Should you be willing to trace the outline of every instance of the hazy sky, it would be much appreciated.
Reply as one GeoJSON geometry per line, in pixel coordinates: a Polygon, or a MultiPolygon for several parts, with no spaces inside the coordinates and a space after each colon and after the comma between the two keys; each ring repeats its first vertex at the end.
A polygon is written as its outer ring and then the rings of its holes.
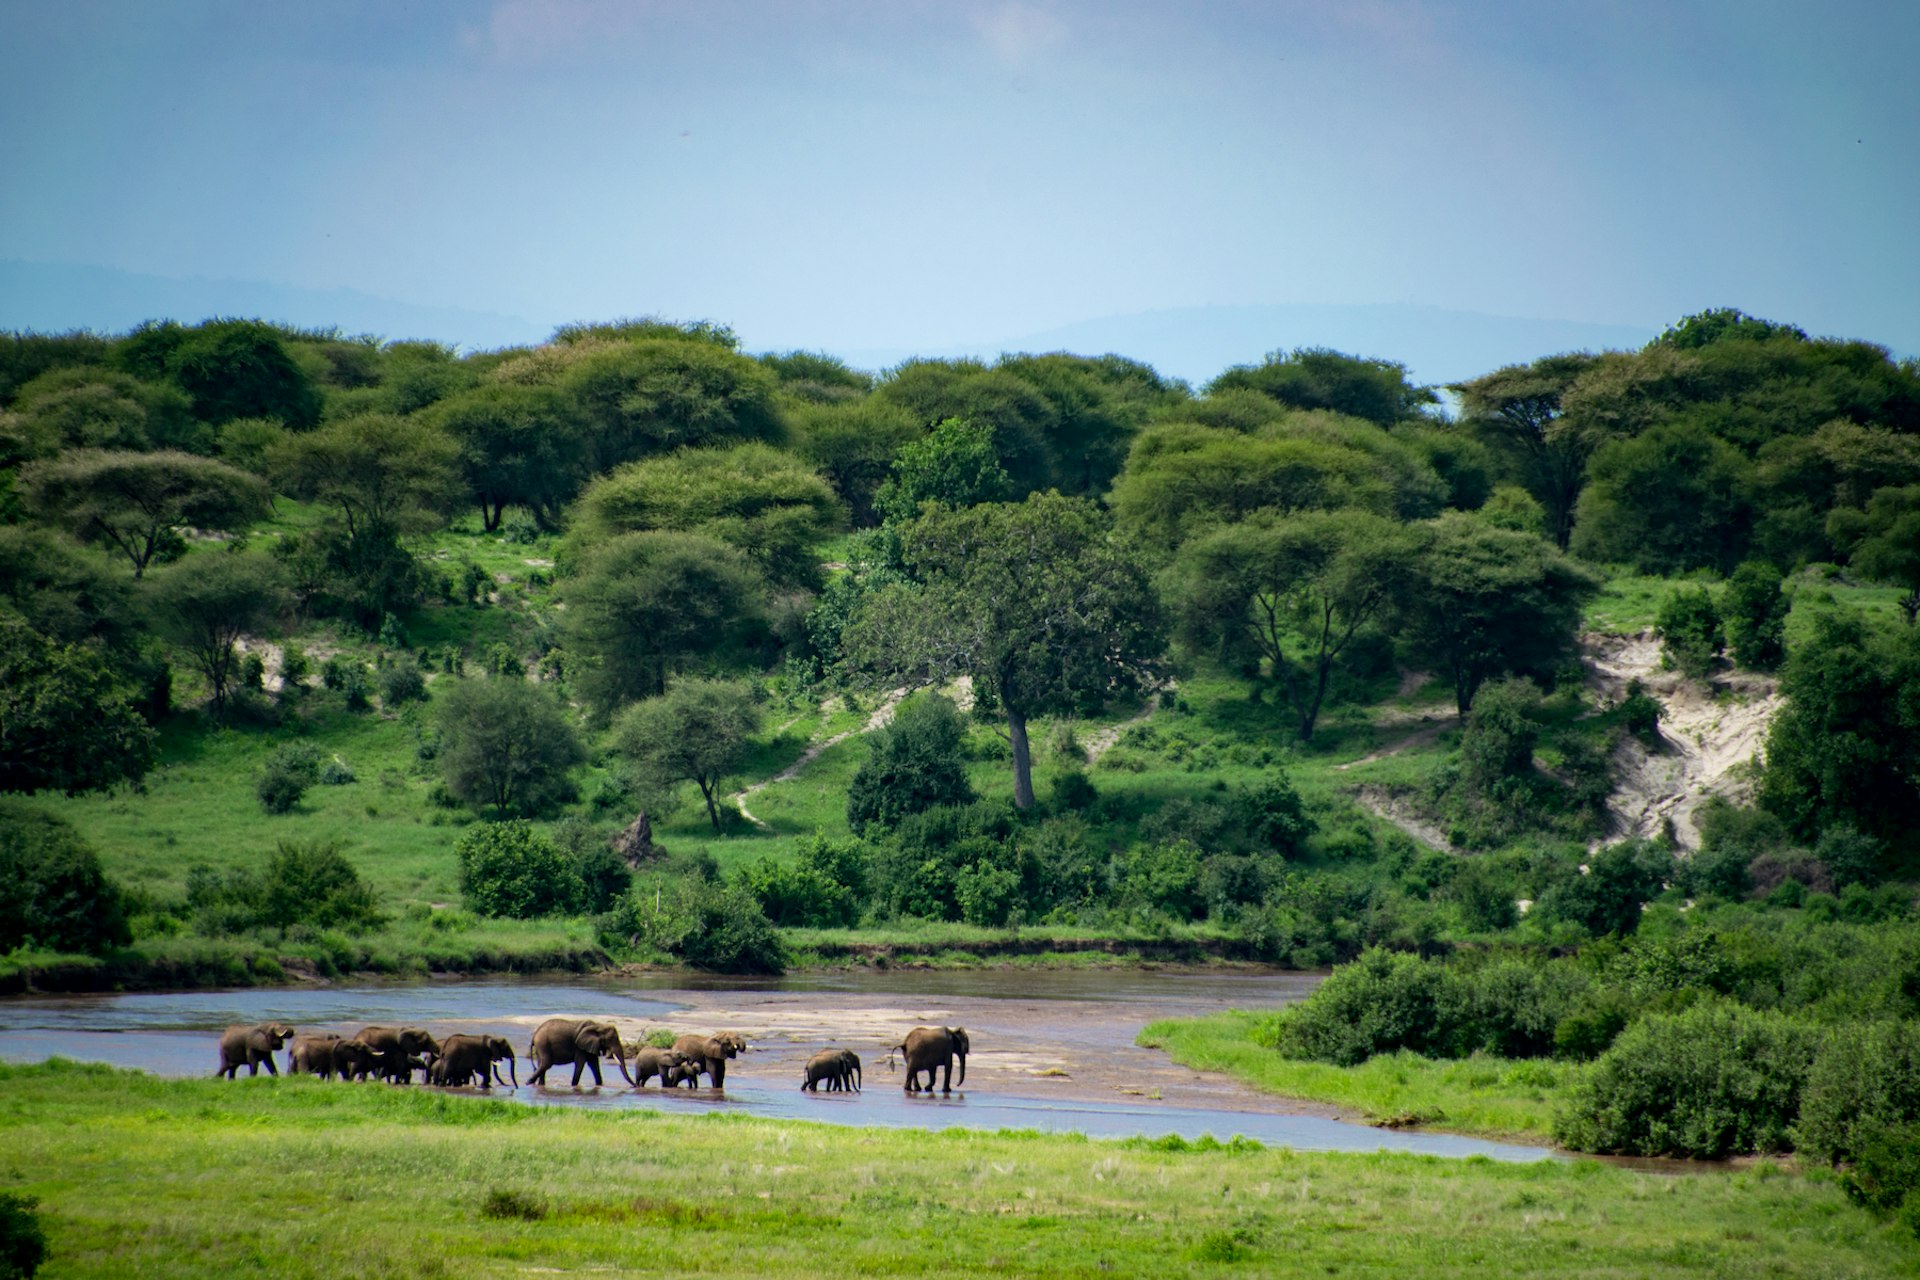
{"type": "Polygon", "coordinates": [[[405,301],[556,320],[648,313],[731,322],[751,347],[936,344],[1027,333],[1092,317],[1198,304],[1411,303],[1511,315],[1653,326],[1716,304],[1920,352],[1920,4],[1736,0],[1186,3],[726,3],[721,0],[497,0],[493,4],[0,0],[0,258],[359,290],[405,301]]]}

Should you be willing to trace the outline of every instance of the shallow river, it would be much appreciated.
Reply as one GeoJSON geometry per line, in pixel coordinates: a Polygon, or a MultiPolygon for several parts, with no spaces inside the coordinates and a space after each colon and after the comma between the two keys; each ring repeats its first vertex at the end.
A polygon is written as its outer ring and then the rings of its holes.
{"type": "Polygon", "coordinates": [[[35,1062],[53,1056],[133,1067],[168,1076],[210,1075],[218,1062],[218,1031],[230,1024],[281,1019],[305,1031],[352,1032],[365,1025],[421,1025],[440,1037],[457,1031],[506,1035],[519,1047],[548,1016],[591,1017],[615,1021],[630,1040],[651,1029],[742,1032],[751,1050],[728,1065],[726,1090],[630,1089],[606,1059],[604,1087],[568,1085],[570,1068],[555,1068],[544,1088],[524,1084],[532,1065],[521,1061],[519,1088],[495,1087],[491,1094],[537,1104],[741,1113],[855,1125],[1077,1131],[1094,1137],[1240,1135],[1273,1145],[1315,1150],[1404,1151],[1525,1161],[1550,1157],[1548,1150],[1431,1133],[1382,1130],[1337,1119],[1331,1110],[1259,1094],[1222,1076],[1197,1074],[1132,1043],[1141,1026],[1154,1019],[1238,1008],[1271,1008],[1300,999],[1320,980],[1315,975],[995,970],[979,972],[863,972],[763,980],[662,975],[612,980],[512,979],[0,1000],[0,1059],[35,1062]],[[948,1095],[906,1096],[886,1054],[915,1025],[965,1026],[972,1042],[965,1085],[948,1095]],[[811,1094],[798,1089],[804,1059],[826,1046],[853,1048],[864,1059],[866,1090],[857,1094],[811,1094]]]}

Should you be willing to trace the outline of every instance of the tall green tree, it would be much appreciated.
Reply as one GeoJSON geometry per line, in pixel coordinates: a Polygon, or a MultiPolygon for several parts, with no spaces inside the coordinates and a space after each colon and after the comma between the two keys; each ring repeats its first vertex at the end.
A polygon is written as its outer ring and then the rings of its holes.
{"type": "Polygon", "coordinates": [[[1407,596],[1400,614],[1402,633],[1425,662],[1430,662],[1452,682],[1460,715],[1465,717],[1481,684],[1504,673],[1549,678],[1574,651],[1583,603],[1599,589],[1598,577],[1561,555],[1549,542],[1525,533],[1499,528],[1468,514],[1449,512],[1424,525],[1424,545],[1413,562],[1414,588],[1407,596]]]}
{"type": "Polygon", "coordinates": [[[587,459],[586,442],[574,408],[562,394],[552,387],[491,384],[462,392],[437,403],[432,418],[458,445],[460,467],[470,494],[480,507],[484,529],[496,530],[508,506],[524,507],[540,524],[550,527],[558,523],[560,509],[575,496],[586,477],[587,459]]]}
{"type": "Polygon", "coordinates": [[[628,702],[664,692],[668,675],[691,669],[713,669],[742,661],[767,635],[767,588],[764,576],[740,550],[701,534],[652,531],[622,535],[589,550],[575,574],[563,582],[571,682],[585,701],[603,718],[628,702]]]}
{"type": "Polygon", "coordinates": [[[1576,424],[1564,421],[1563,398],[1576,379],[1598,359],[1584,352],[1545,357],[1530,364],[1511,366],[1451,388],[1461,397],[1464,425],[1506,459],[1513,476],[1541,505],[1546,513],[1549,538],[1563,550],[1569,545],[1577,500],[1586,480],[1586,462],[1596,442],[1576,424]]]}
{"type": "Polygon", "coordinates": [[[700,789],[713,830],[721,830],[716,798],[723,778],[740,767],[763,718],[749,686],[737,681],[686,679],[673,682],[663,695],[627,707],[614,724],[612,735],[616,748],[651,785],[691,781],[700,789]]]}
{"type": "Polygon", "coordinates": [[[845,511],[829,486],[801,457],[754,441],[726,447],[690,449],[626,464],[588,486],[574,510],[572,539],[588,545],[630,533],[656,531],[698,533],[741,550],[776,587],[817,588],[819,577],[817,543],[845,527],[845,511]]]}
{"type": "Polygon", "coordinates": [[[688,446],[703,446],[747,440],[778,441],[784,435],[772,373],[755,361],[714,342],[691,340],[647,340],[586,347],[587,354],[565,366],[558,385],[578,406],[588,430],[596,473],[626,462],[688,446]]]}
{"type": "Polygon", "coordinates": [[[792,413],[795,451],[808,460],[831,485],[850,511],[855,527],[868,528],[880,521],[875,509],[875,496],[899,451],[922,435],[921,427],[907,409],[870,395],[862,399],[800,405],[792,413]]]}
{"type": "Polygon", "coordinates": [[[1034,804],[1027,722],[1036,715],[1090,709],[1154,680],[1166,640],[1160,605],[1139,559],[1116,540],[1098,508],[1088,501],[1045,492],[1020,503],[990,503],[957,510],[934,508],[902,529],[902,560],[919,585],[887,588],[870,597],[843,641],[855,665],[897,678],[937,681],[964,673],[1002,709],[1011,746],[1015,804],[1025,810],[1034,804]]]}
{"type": "Polygon", "coordinates": [[[1748,497],[1749,465],[1743,453],[1699,426],[1685,422],[1656,426],[1639,435],[1609,441],[1594,452],[1587,467],[1588,482],[1578,501],[1571,549],[1586,560],[1628,564],[1645,574],[1661,576],[1707,567],[1729,573],[1747,554],[1754,516],[1748,497]]]}
{"type": "Polygon", "coordinates": [[[1826,521],[1830,539],[1849,554],[1851,565],[1868,578],[1893,583],[1908,589],[1900,604],[1910,627],[1920,613],[1920,485],[1877,490],[1862,509],[1836,508],[1826,521]]]}
{"type": "Polygon", "coordinates": [[[29,468],[23,482],[29,504],[41,517],[64,528],[83,541],[107,543],[128,559],[138,580],[153,561],[172,550],[184,550],[179,530],[189,527],[226,531],[242,529],[267,515],[272,495],[264,481],[220,462],[180,452],[146,453],[78,450],[29,468]]]}
{"type": "Polygon", "coordinates": [[[99,366],[76,366],[53,369],[19,388],[10,434],[18,435],[27,456],[44,457],[69,448],[132,449],[171,448],[203,453],[211,438],[209,429],[193,420],[190,398],[170,383],[142,381],[127,374],[99,366]]]}
{"type": "Polygon", "coordinates": [[[193,399],[195,417],[216,425],[237,418],[276,418],[294,430],[308,430],[320,421],[321,397],[306,373],[291,356],[279,330],[263,322],[251,320],[215,320],[187,331],[165,356],[166,373],[193,399]]]}
{"type": "Polygon", "coordinates": [[[1298,348],[1290,352],[1273,351],[1259,366],[1237,366],[1220,374],[1206,387],[1209,395],[1232,390],[1253,390],[1296,409],[1326,410],[1388,426],[1417,417],[1424,406],[1438,402],[1432,389],[1411,384],[1405,364],[1388,360],[1355,356],[1324,348],[1298,348]]]}
{"type": "Polygon", "coordinates": [[[477,810],[490,807],[496,816],[538,814],[573,795],[570,772],[585,761],[585,752],[558,699],[546,689],[514,676],[457,681],[440,700],[437,712],[441,743],[437,757],[448,792],[477,810]]]}
{"type": "Polygon", "coordinates": [[[97,953],[132,941],[120,890],[104,873],[96,853],[67,822],[30,806],[0,804],[0,948],[10,951],[25,945],[60,952],[97,953]]]}
{"type": "Polygon", "coordinates": [[[1370,512],[1309,512],[1284,518],[1263,512],[1187,544],[1170,573],[1172,600],[1187,641],[1226,655],[1249,653],[1267,665],[1296,716],[1302,741],[1311,740],[1337,660],[1361,630],[1381,619],[1407,590],[1419,539],[1413,529],[1370,512]]]}
{"type": "Polygon", "coordinates": [[[242,657],[236,646],[242,637],[260,632],[285,606],[285,591],[275,563],[259,555],[217,553],[197,556],[154,576],[152,594],[156,614],[164,633],[187,653],[206,681],[213,717],[224,718],[240,679],[242,657]]]}
{"type": "Polygon", "coordinates": [[[112,787],[122,781],[139,782],[152,762],[155,734],[136,709],[134,694],[96,646],[60,642],[18,618],[0,612],[0,792],[29,793],[51,789],[70,794],[112,787]]]}
{"type": "Polygon", "coordinates": [[[926,501],[953,508],[1009,500],[1013,495],[1014,483],[1000,463],[992,441],[992,429],[954,418],[939,423],[923,438],[906,443],[893,459],[887,479],[880,485],[874,500],[875,509],[887,521],[898,523],[912,519],[926,501]]]}

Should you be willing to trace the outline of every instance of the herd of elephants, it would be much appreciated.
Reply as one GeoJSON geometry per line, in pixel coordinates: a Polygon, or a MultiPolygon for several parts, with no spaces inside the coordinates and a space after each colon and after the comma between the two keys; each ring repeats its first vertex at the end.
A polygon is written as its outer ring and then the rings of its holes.
{"type": "MultiPolygon", "coordinates": [[[[419,1071],[425,1083],[444,1086],[508,1084],[498,1075],[498,1063],[506,1061],[512,1086],[518,1086],[515,1050],[505,1037],[454,1033],[438,1040],[423,1028],[367,1026],[348,1038],[333,1033],[301,1034],[283,1022],[228,1026],[221,1038],[219,1075],[232,1079],[242,1065],[254,1076],[261,1066],[277,1076],[273,1054],[286,1046],[288,1073],[409,1083],[419,1071]]],[[[625,1081],[638,1088],[657,1075],[663,1089],[683,1084],[697,1088],[704,1074],[714,1089],[723,1088],[728,1061],[747,1048],[744,1038],[733,1032],[681,1035],[667,1048],[625,1045],[613,1023],[555,1018],[538,1026],[524,1056],[536,1064],[529,1085],[543,1085],[551,1067],[571,1065],[574,1087],[589,1070],[596,1086],[602,1083],[600,1058],[611,1055],[625,1081]]],[[[919,1092],[919,1075],[925,1074],[925,1091],[933,1092],[936,1072],[944,1071],[940,1089],[951,1092],[954,1060],[959,1059],[959,1083],[964,1085],[970,1042],[965,1029],[916,1027],[892,1050],[906,1065],[905,1091],[919,1092]]],[[[850,1049],[826,1049],[810,1057],[804,1068],[802,1090],[860,1091],[862,1062],[850,1049]]]]}

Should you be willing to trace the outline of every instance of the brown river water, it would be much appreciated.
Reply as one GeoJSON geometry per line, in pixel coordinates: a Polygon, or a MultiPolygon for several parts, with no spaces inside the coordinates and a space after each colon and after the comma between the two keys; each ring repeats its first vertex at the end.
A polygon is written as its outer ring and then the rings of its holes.
{"type": "Polygon", "coordinates": [[[136,1068],[164,1076],[213,1075],[220,1032],[228,1024],[283,1019],[303,1031],[351,1032],[366,1024],[422,1026],[439,1036],[459,1032],[506,1035],[517,1047],[549,1016],[613,1020],[629,1040],[655,1029],[741,1032],[750,1050],[728,1066],[726,1089],[630,1089],[607,1059],[601,1087],[568,1084],[569,1068],[556,1068],[540,1089],[523,1083],[532,1066],[522,1060],[518,1088],[494,1087],[490,1094],[535,1104],[737,1113],[865,1126],[1076,1131],[1092,1137],[1243,1136],[1269,1145],[1311,1150],[1394,1151],[1518,1161],[1551,1158],[1550,1150],[1429,1132],[1383,1130],[1341,1119],[1333,1109],[1261,1094],[1224,1076],[1194,1072],[1133,1041],[1146,1022],[1233,1009],[1271,1009],[1301,999],[1322,979],[1291,972],[989,970],[848,972],[751,980],[676,973],[585,979],[542,977],[0,1000],[0,1060],[34,1062],[55,1056],[136,1068]],[[965,1026],[973,1047],[964,1084],[951,1094],[905,1095],[903,1070],[887,1068],[888,1049],[916,1025],[965,1026]],[[822,1047],[850,1047],[863,1058],[866,1088],[857,1095],[801,1092],[801,1063],[822,1047]]]}

